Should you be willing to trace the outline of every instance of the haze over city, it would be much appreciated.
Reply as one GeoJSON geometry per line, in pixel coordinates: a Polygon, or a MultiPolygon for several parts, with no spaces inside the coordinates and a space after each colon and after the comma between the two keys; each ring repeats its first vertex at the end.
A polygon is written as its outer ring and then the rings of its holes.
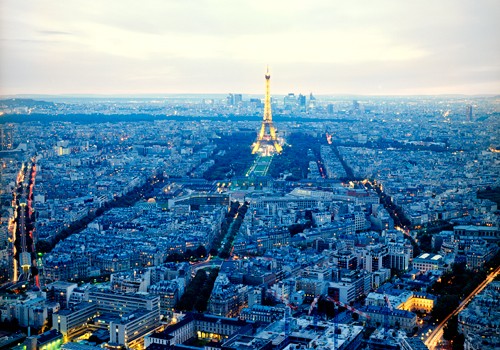
{"type": "Polygon", "coordinates": [[[232,91],[247,93],[262,93],[260,81],[255,79],[269,64],[274,77],[273,93],[282,94],[297,90],[319,94],[396,95],[421,94],[497,94],[500,86],[500,44],[498,40],[500,9],[497,1],[368,1],[166,1],[154,0],[141,2],[131,1],[25,1],[5,0],[0,3],[0,94],[157,94],[180,93],[226,93],[232,91]]]}
{"type": "Polygon", "coordinates": [[[0,349],[27,350],[435,350],[500,350],[500,51],[499,1],[244,1],[232,0],[152,1],[0,0],[0,349]]]}

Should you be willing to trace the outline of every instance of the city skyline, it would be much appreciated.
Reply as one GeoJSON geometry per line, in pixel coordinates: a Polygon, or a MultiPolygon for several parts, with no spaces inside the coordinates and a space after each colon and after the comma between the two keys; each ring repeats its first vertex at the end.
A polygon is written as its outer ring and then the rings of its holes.
{"type": "Polygon", "coordinates": [[[483,1],[480,6],[464,1],[424,2],[404,4],[389,1],[348,3],[332,1],[272,3],[257,1],[237,3],[200,1],[196,3],[150,1],[139,6],[132,2],[115,1],[105,3],[68,1],[61,4],[54,1],[28,2],[4,1],[1,5],[0,95],[33,94],[93,94],[97,95],[241,92],[251,94],[262,94],[262,81],[254,77],[262,75],[268,63],[273,75],[273,94],[280,95],[293,91],[302,93],[372,95],[497,94],[500,86],[500,46],[494,36],[500,26],[495,20],[500,13],[500,7],[495,1],[483,1]]]}

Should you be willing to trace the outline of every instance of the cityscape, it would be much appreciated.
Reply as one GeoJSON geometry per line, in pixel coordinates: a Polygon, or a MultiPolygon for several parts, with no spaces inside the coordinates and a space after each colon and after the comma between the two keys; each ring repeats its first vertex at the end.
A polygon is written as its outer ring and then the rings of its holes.
{"type": "MultiPolygon", "coordinates": [[[[307,66],[304,71],[320,80],[308,86],[294,70],[304,65],[303,56],[273,50],[268,41],[262,44],[274,64],[262,63],[256,75],[253,66],[262,60],[251,55],[239,61],[232,48],[222,52],[236,56],[226,72],[218,70],[210,32],[231,44],[253,14],[263,14],[266,31],[275,29],[268,21],[271,17],[292,32],[295,27],[287,21],[302,11],[321,21],[320,10],[331,9],[328,3],[283,9],[269,3],[269,10],[283,10],[275,17],[245,2],[227,18],[227,7],[216,10],[200,2],[204,15],[191,8],[193,19],[207,19],[199,29],[189,20],[179,32],[164,36],[178,45],[180,59],[167,79],[178,76],[178,90],[156,90],[157,75],[140,66],[132,74],[145,76],[148,84],[112,79],[93,58],[107,55],[98,40],[118,34],[101,26],[93,38],[98,51],[87,41],[94,24],[89,18],[118,23],[140,9],[114,13],[116,4],[79,7],[71,21],[62,15],[67,9],[44,0],[53,13],[29,8],[30,25],[14,34],[20,23],[15,15],[27,8],[12,2],[2,5],[9,17],[1,46],[10,49],[0,54],[3,77],[0,86],[0,349],[33,350],[133,349],[138,350],[384,350],[500,349],[500,114],[499,75],[488,60],[500,56],[498,49],[476,63],[494,71],[490,80],[466,78],[458,61],[450,63],[449,71],[458,71],[448,84],[425,79],[428,88],[402,84],[397,74],[387,73],[387,90],[369,93],[370,84],[344,82],[354,90],[325,92],[330,72],[322,80],[307,66]],[[16,45],[31,45],[40,38],[40,60],[48,49],[70,59],[71,39],[89,45],[77,72],[60,60],[59,69],[69,72],[65,78],[20,73],[16,45]],[[213,53],[203,44],[182,46],[180,38],[190,41],[196,30],[206,31],[213,53]],[[103,76],[92,89],[84,76],[87,65],[103,76]],[[233,23],[234,33],[226,37],[225,23],[233,23]],[[194,69],[195,58],[207,63],[194,69]],[[44,42],[41,35],[59,38],[44,42]],[[200,85],[188,87],[197,78],[200,85]]],[[[127,61],[126,57],[158,67],[155,59],[145,56],[171,54],[147,41],[151,31],[166,32],[160,13],[172,11],[172,25],[181,25],[186,5],[150,2],[149,22],[140,18],[130,31],[130,49],[113,42],[117,68],[127,61]],[[141,40],[144,57],[134,51],[141,40]]],[[[397,73],[399,62],[414,62],[394,43],[386,54],[374,59],[392,62],[397,73]]],[[[370,12],[359,5],[338,5],[353,25],[370,12]]],[[[460,19],[467,7],[459,0],[442,27],[460,19]]],[[[383,17],[407,11],[399,6],[376,15],[382,38],[383,17]]],[[[481,17],[487,27],[492,18],[474,9],[470,21],[481,17]]],[[[35,58],[22,58],[26,72],[38,66],[35,58]]],[[[305,32],[319,24],[300,22],[305,32]]],[[[315,51],[309,45],[311,65],[322,66],[312,57],[315,51]]],[[[342,55],[328,64],[343,66],[342,55]]],[[[282,32],[262,32],[275,39],[282,32]]],[[[415,48],[415,58],[427,57],[415,48]]],[[[242,34],[250,42],[256,39],[242,34]]]]}

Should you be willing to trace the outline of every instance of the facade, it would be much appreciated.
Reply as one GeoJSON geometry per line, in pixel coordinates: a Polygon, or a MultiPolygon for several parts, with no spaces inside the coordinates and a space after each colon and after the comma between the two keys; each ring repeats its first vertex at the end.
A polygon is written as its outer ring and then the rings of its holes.
{"type": "Polygon", "coordinates": [[[338,266],[340,268],[351,270],[356,270],[358,267],[358,258],[356,254],[354,254],[354,252],[350,250],[340,250],[334,254],[334,261],[338,266]]]}
{"type": "Polygon", "coordinates": [[[382,325],[386,324],[391,327],[400,328],[408,332],[412,332],[417,325],[417,318],[415,313],[408,311],[395,309],[391,310],[387,307],[373,306],[366,306],[360,309],[360,311],[365,312],[370,318],[366,321],[373,326],[382,325]]]}
{"type": "Polygon", "coordinates": [[[183,316],[181,320],[174,324],[169,326],[164,330],[159,332],[155,332],[145,337],[145,348],[153,344],[170,345],[180,345],[192,338],[221,340],[230,336],[236,333],[245,334],[252,330],[251,322],[245,320],[193,313],[188,313],[183,316]]]}
{"type": "MultiPolygon", "coordinates": [[[[396,309],[410,311],[414,311],[431,312],[436,302],[436,298],[434,296],[421,293],[411,292],[406,291],[397,295],[386,295],[392,306],[396,309]]],[[[368,294],[368,295],[364,303],[368,306],[372,306],[385,307],[386,305],[385,294],[373,292],[368,294]]]]}
{"type": "Polygon", "coordinates": [[[30,326],[39,328],[43,325],[48,315],[48,309],[45,303],[45,299],[39,296],[37,297],[32,297],[25,300],[17,300],[12,303],[6,303],[0,312],[3,320],[16,318],[19,322],[19,326],[26,327],[30,326]]]}
{"type": "Polygon", "coordinates": [[[148,287],[148,292],[151,294],[160,296],[160,306],[161,310],[173,311],[176,304],[180,298],[183,293],[184,289],[184,279],[177,279],[175,280],[167,280],[161,281],[155,284],[148,287]]]}
{"type": "Polygon", "coordinates": [[[454,235],[461,239],[461,238],[468,237],[482,238],[488,241],[498,241],[500,238],[500,231],[498,227],[492,226],[485,226],[463,225],[458,225],[453,228],[454,232],[454,235]]]}
{"type": "Polygon", "coordinates": [[[61,346],[63,342],[63,338],[62,334],[57,331],[53,329],[46,332],[45,332],[37,337],[37,349],[40,350],[50,350],[59,349],[61,346]]]}
{"type": "Polygon", "coordinates": [[[303,291],[306,297],[315,297],[324,294],[327,285],[327,281],[321,279],[305,277],[300,277],[296,279],[296,289],[299,291],[303,291]]]}
{"type": "Polygon", "coordinates": [[[378,245],[379,246],[368,247],[364,252],[363,250],[364,269],[369,272],[374,272],[379,270],[385,267],[384,262],[388,254],[388,250],[386,246],[378,245]]]}
{"type": "Polygon", "coordinates": [[[160,314],[154,310],[152,312],[145,309],[139,309],[124,316],[118,321],[111,321],[109,326],[110,334],[110,344],[117,344],[132,347],[135,341],[142,339],[142,337],[158,326],[160,321],[160,314]]]}
{"type": "Polygon", "coordinates": [[[150,279],[151,271],[148,269],[141,271],[136,270],[128,272],[115,273],[111,275],[111,288],[115,291],[127,293],[146,292],[148,287],[150,283],[150,279]]]}
{"type": "Polygon", "coordinates": [[[345,303],[349,303],[354,301],[369,293],[372,289],[372,274],[364,270],[353,271],[346,270],[342,271],[339,279],[337,279],[333,282],[329,282],[326,286],[327,294],[335,300],[345,303]]]}
{"type": "Polygon", "coordinates": [[[78,285],[75,283],[66,282],[62,281],[58,281],[52,283],[47,286],[47,300],[52,301],[58,302],[62,309],[68,307],[71,296],[74,290],[78,285]]]}
{"type": "Polygon", "coordinates": [[[237,285],[231,284],[225,274],[219,274],[215,282],[208,304],[208,312],[214,315],[226,317],[234,317],[238,316],[241,308],[247,304],[248,290],[248,286],[242,285],[241,284],[237,285]]]}
{"type": "Polygon", "coordinates": [[[398,243],[394,243],[390,242],[388,244],[389,260],[390,268],[394,268],[398,270],[404,271],[408,270],[410,264],[410,260],[412,256],[412,252],[411,245],[409,248],[404,242],[398,243]]]}
{"type": "Polygon", "coordinates": [[[285,307],[276,306],[276,307],[260,305],[256,304],[248,308],[243,308],[240,314],[240,317],[245,320],[269,323],[282,319],[285,315],[285,307]]]}
{"type": "Polygon", "coordinates": [[[97,313],[97,305],[95,304],[83,302],[69,309],[64,309],[52,314],[52,328],[63,334],[66,339],[71,339],[75,333],[77,333],[84,325],[95,317],[97,313]]]}
{"type": "Polygon", "coordinates": [[[149,311],[156,310],[159,314],[159,296],[143,293],[123,293],[112,291],[94,289],[89,292],[89,297],[88,302],[96,304],[99,312],[101,313],[106,312],[112,314],[121,316],[142,308],[143,308],[149,311]]]}

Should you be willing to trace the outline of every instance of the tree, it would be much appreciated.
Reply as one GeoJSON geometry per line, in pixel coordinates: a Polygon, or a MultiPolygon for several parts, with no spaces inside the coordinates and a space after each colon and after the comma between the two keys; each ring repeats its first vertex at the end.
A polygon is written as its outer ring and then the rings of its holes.
{"type": "Polygon", "coordinates": [[[452,349],[455,350],[464,350],[464,347],[465,337],[463,333],[458,333],[454,340],[452,349]]]}
{"type": "Polygon", "coordinates": [[[454,340],[458,334],[458,320],[457,316],[452,316],[449,320],[443,330],[443,338],[446,340],[454,340]]]}
{"type": "Polygon", "coordinates": [[[458,295],[441,295],[438,299],[431,313],[433,317],[437,320],[441,320],[448,316],[460,303],[460,299],[458,295]]]}
{"type": "Polygon", "coordinates": [[[41,240],[36,243],[36,248],[37,252],[42,253],[46,253],[51,251],[53,247],[51,243],[47,241],[43,240],[41,240]]]}
{"type": "Polygon", "coordinates": [[[195,251],[195,255],[199,258],[202,258],[206,256],[207,254],[206,248],[203,246],[201,245],[197,247],[195,251]]]}

